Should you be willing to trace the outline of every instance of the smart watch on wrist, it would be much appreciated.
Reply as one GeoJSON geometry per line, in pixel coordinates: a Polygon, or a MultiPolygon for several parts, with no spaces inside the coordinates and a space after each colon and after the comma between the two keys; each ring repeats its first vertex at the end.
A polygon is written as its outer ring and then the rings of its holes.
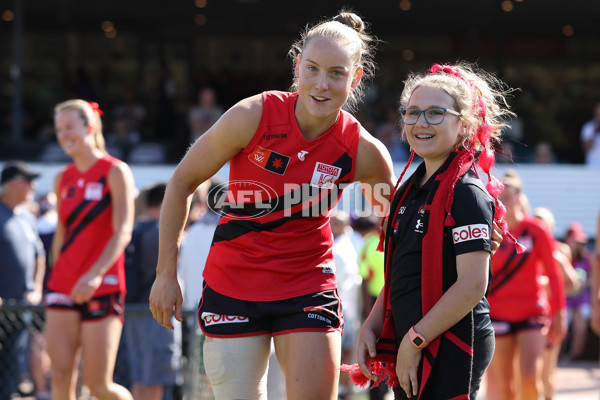
{"type": "Polygon", "coordinates": [[[423,336],[415,331],[413,325],[408,332],[409,336],[409,337],[414,347],[418,349],[422,349],[428,346],[429,343],[426,340],[423,336]]]}

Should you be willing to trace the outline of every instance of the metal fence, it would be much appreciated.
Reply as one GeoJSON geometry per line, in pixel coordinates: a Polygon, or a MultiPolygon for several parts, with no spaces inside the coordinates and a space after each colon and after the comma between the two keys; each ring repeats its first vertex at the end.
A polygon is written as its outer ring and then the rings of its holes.
{"type": "MultiPolygon", "coordinates": [[[[3,392],[8,392],[15,386],[23,397],[33,396],[36,385],[46,384],[49,391],[49,361],[44,351],[45,345],[43,334],[45,311],[42,306],[33,306],[7,302],[0,307],[0,370],[5,372],[0,374],[0,399],[8,398],[3,392]]],[[[204,372],[202,353],[203,336],[198,327],[196,312],[186,311],[182,325],[182,369],[183,385],[166,388],[164,400],[210,400],[214,399],[209,381],[204,372]]],[[[115,367],[114,381],[130,388],[127,352],[123,350],[126,342],[122,339],[115,367]]],[[[152,317],[147,305],[127,304],[125,312],[125,323],[135,323],[135,318],[152,317]]],[[[78,400],[87,400],[91,398],[86,387],[79,383],[78,388],[78,400]]]]}

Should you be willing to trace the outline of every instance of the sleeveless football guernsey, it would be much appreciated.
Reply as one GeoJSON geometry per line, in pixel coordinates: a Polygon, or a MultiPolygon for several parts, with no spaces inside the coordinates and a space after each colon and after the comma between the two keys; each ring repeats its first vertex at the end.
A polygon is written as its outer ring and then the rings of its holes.
{"type": "Polygon", "coordinates": [[[227,296],[248,301],[273,301],[336,288],[335,265],[332,251],[333,239],[329,224],[329,216],[340,198],[342,189],[353,181],[356,154],[361,126],[355,118],[343,110],[334,126],[313,141],[305,139],[298,127],[294,112],[297,93],[271,91],[263,93],[263,109],[260,124],[249,145],[230,160],[230,173],[227,194],[216,202],[223,207],[203,273],[205,280],[211,288],[227,296]]]}
{"type": "Polygon", "coordinates": [[[512,242],[505,240],[501,243],[499,249],[492,256],[492,277],[488,299],[491,309],[490,315],[493,319],[514,322],[521,321],[550,312],[554,313],[565,308],[564,288],[560,268],[558,264],[552,256],[554,243],[551,233],[544,227],[541,221],[530,216],[526,216],[511,232],[527,249],[524,253],[518,255],[512,242]],[[540,281],[539,277],[545,274],[550,278],[549,282],[552,296],[548,297],[545,285],[540,281]]]}
{"type": "MultiPolygon", "coordinates": [[[[73,163],[69,164],[64,171],[59,184],[59,191],[58,195],[60,199],[59,217],[65,228],[64,242],[57,259],[52,267],[48,287],[51,291],[63,293],[68,295],[79,278],[88,271],[101,255],[113,234],[112,211],[112,201],[108,185],[108,175],[111,168],[118,160],[110,156],[106,155],[95,163],[87,172],[79,172],[73,163]]],[[[94,297],[125,291],[124,264],[124,256],[122,253],[117,260],[104,275],[101,286],[94,292],[94,297]]]]}

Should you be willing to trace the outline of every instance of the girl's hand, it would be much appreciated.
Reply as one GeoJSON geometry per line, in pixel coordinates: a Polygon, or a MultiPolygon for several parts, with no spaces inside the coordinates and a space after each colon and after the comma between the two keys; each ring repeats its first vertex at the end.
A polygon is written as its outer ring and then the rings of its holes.
{"type": "Polygon", "coordinates": [[[492,254],[494,254],[499,247],[503,239],[502,232],[501,228],[498,225],[494,219],[492,229],[491,246],[492,254]]]}
{"type": "Polygon", "coordinates": [[[419,386],[417,375],[418,368],[421,358],[421,350],[414,347],[411,342],[407,333],[401,342],[396,359],[396,372],[400,386],[404,391],[409,399],[418,394],[419,386]]]}

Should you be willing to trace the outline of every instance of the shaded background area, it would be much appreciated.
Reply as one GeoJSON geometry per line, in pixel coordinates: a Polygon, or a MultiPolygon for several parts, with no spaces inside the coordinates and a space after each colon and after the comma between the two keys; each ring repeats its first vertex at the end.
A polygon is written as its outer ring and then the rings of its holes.
{"type": "Polygon", "coordinates": [[[218,104],[226,108],[242,98],[266,89],[288,89],[292,78],[288,49],[306,23],[333,16],[343,7],[351,8],[370,23],[370,31],[380,39],[376,58],[379,68],[357,116],[372,133],[385,122],[390,108],[394,108],[402,88],[402,80],[410,70],[420,71],[434,62],[472,61],[500,76],[512,86],[521,88],[510,102],[519,117],[505,139],[515,147],[515,162],[531,162],[533,146],[543,141],[550,142],[558,162],[583,163],[579,132],[582,124],[591,118],[593,104],[600,99],[600,2],[585,0],[453,0],[377,0],[365,1],[307,0],[300,2],[276,0],[103,0],[99,1],[51,0],[44,1],[0,0],[0,14],[0,159],[18,157],[38,161],[45,147],[53,142],[52,107],[58,102],[75,96],[97,101],[106,112],[103,119],[105,134],[115,125],[113,110],[126,95],[133,96],[146,112],[138,132],[143,142],[157,142],[167,149],[165,162],[177,162],[191,142],[186,116],[189,109],[195,102],[200,88],[211,87],[216,90],[218,104]]]}

